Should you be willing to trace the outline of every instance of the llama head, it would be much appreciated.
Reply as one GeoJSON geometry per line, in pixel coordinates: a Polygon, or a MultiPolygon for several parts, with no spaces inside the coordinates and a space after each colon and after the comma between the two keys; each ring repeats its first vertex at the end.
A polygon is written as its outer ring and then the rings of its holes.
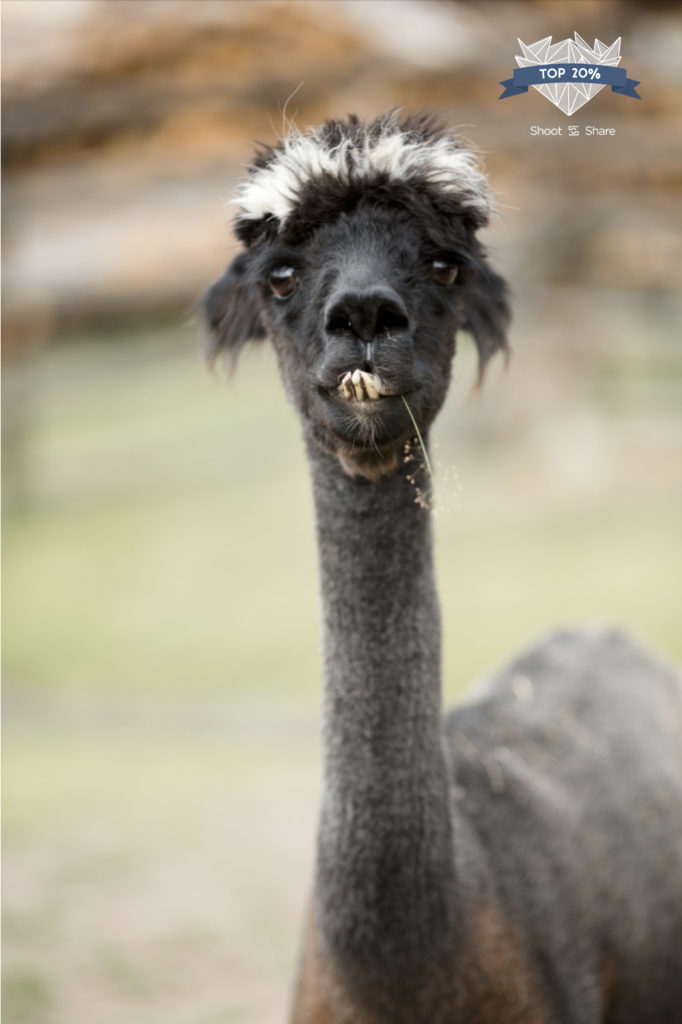
{"type": "Polygon", "coordinates": [[[352,116],[345,121],[329,121],[307,134],[296,133],[257,155],[237,198],[236,233],[244,248],[204,297],[203,307],[211,335],[211,358],[223,350],[236,355],[247,339],[270,336],[276,350],[284,382],[311,439],[338,458],[346,471],[375,479],[396,469],[399,454],[414,431],[406,401],[422,433],[429,429],[447,393],[457,330],[468,329],[477,343],[481,373],[491,354],[506,347],[507,310],[505,282],[489,268],[475,231],[488,221],[489,203],[486,182],[473,157],[448,130],[427,114],[401,117],[393,111],[367,124],[352,116]]]}

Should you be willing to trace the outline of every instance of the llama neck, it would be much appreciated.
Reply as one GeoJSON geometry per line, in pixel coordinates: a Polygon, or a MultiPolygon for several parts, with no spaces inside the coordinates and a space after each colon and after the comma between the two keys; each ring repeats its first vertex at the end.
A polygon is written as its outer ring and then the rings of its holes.
{"type": "Polygon", "coordinates": [[[440,730],[441,686],[439,607],[433,572],[430,513],[416,504],[415,491],[403,469],[376,482],[346,475],[333,458],[311,450],[322,585],[324,682],[324,791],[318,850],[317,897],[324,939],[341,956],[403,970],[449,936],[452,920],[454,871],[447,777],[440,730]]]}

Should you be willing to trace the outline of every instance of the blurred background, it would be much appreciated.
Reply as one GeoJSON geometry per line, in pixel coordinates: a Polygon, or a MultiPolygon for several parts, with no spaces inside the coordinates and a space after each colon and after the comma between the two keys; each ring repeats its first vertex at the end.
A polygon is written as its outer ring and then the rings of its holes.
{"type": "Polygon", "coordinates": [[[319,783],[317,591],[311,505],[297,422],[284,399],[266,343],[245,351],[233,381],[203,367],[194,302],[234,253],[227,202],[257,140],[272,141],[282,133],[284,113],[301,127],[351,111],[370,116],[395,105],[439,109],[483,153],[501,213],[485,236],[494,264],[512,283],[515,316],[510,367],[494,366],[481,394],[472,394],[475,360],[463,337],[452,396],[438,424],[434,459],[439,466],[438,564],[445,625],[446,695],[450,703],[512,651],[557,622],[621,621],[671,659],[682,658],[682,364],[681,331],[682,19],[677,3],[589,0],[511,3],[452,0],[5,0],[3,6],[4,841],[4,1021],[8,1024],[274,1024],[285,1018],[312,858],[319,783]],[[603,91],[569,120],[536,91],[499,103],[500,79],[512,76],[518,42],[572,36],[609,43],[622,35],[622,66],[640,82],[641,102],[603,91]],[[565,137],[567,123],[616,128],[615,137],[565,137]],[[563,137],[533,138],[532,125],[563,126],[563,137]]]}

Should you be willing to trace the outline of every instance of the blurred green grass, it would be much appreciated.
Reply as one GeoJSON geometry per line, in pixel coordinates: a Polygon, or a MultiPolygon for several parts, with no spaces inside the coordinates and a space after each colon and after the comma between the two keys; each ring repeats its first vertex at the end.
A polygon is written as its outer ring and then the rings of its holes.
{"type": "Polygon", "coordinates": [[[186,333],[62,351],[31,370],[32,415],[24,430],[18,475],[21,493],[7,514],[5,538],[5,576],[7,588],[5,665],[8,677],[24,687],[144,692],[250,691],[273,685],[298,686],[315,668],[315,624],[312,540],[297,432],[272,373],[260,373],[257,356],[241,384],[230,389],[223,380],[210,378],[190,348],[186,333]]]}
{"type": "MultiPolygon", "coordinates": [[[[244,356],[233,381],[207,372],[192,344],[192,331],[182,328],[125,337],[86,339],[53,348],[38,361],[7,370],[10,465],[4,532],[4,668],[9,687],[29,692],[188,696],[311,697],[318,689],[318,612],[312,508],[296,418],[284,399],[270,349],[260,345],[244,356]]],[[[443,600],[447,662],[446,689],[450,697],[534,634],[560,622],[598,619],[624,622],[676,658],[682,654],[678,615],[682,593],[681,492],[675,446],[669,450],[669,480],[653,494],[637,483],[641,467],[630,456],[603,487],[577,501],[543,485],[536,456],[522,436],[489,436],[487,394],[472,408],[465,400],[473,370],[465,347],[455,397],[437,438],[446,508],[437,518],[437,565],[443,600]],[[450,501],[452,467],[457,467],[462,490],[450,501]]],[[[624,421],[603,416],[617,436],[624,421]]],[[[606,406],[613,390],[600,386],[606,406]]]]}
{"type": "MultiPolygon", "coordinates": [[[[4,668],[9,686],[58,692],[104,692],[124,694],[314,695],[318,686],[318,618],[312,510],[297,421],[285,402],[270,352],[264,348],[245,355],[233,381],[207,375],[184,330],[165,330],[139,337],[66,345],[9,374],[9,415],[20,404],[20,430],[13,431],[4,540],[4,668]]],[[[603,493],[577,507],[537,488],[537,466],[517,442],[498,439],[482,449],[457,437],[462,404],[449,413],[439,441],[439,461],[457,466],[465,487],[454,508],[439,517],[437,558],[443,598],[449,696],[537,632],[559,621],[620,620],[675,657],[682,655],[678,618],[682,557],[678,526],[682,501],[675,487],[651,501],[646,493],[603,493]]],[[[486,394],[476,408],[463,416],[486,418],[486,394]]]]}

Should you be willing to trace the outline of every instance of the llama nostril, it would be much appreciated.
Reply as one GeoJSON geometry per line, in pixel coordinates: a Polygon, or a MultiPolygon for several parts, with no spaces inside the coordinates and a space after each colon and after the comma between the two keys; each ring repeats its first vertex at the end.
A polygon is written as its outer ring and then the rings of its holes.
{"type": "Polygon", "coordinates": [[[333,309],[327,317],[326,326],[326,332],[333,334],[355,334],[353,325],[350,319],[345,313],[333,309]]]}
{"type": "Polygon", "coordinates": [[[407,329],[409,325],[408,317],[402,310],[394,308],[390,306],[385,306],[380,309],[375,329],[377,334],[383,334],[389,337],[392,331],[402,331],[407,329]]]}

